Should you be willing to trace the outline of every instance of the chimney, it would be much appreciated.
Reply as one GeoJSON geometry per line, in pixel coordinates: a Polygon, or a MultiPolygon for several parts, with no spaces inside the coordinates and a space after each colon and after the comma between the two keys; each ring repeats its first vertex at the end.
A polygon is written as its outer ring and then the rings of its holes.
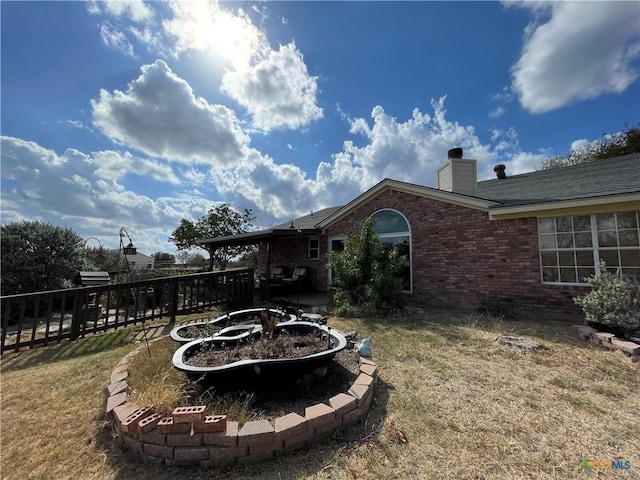
{"type": "Polygon", "coordinates": [[[495,166],[493,170],[494,170],[498,179],[506,179],[507,177],[505,171],[506,167],[502,164],[500,164],[495,166]]]}
{"type": "Polygon", "coordinates": [[[468,159],[463,159],[463,148],[456,147],[448,150],[448,160],[437,169],[437,179],[438,189],[472,196],[476,196],[477,170],[476,160],[468,159]]]}

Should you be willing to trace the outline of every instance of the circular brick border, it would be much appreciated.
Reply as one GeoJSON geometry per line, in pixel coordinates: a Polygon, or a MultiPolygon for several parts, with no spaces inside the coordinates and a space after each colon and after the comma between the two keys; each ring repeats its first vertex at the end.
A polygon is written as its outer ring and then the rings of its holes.
{"type": "Polygon", "coordinates": [[[173,465],[200,465],[204,467],[251,462],[270,458],[302,448],[360,420],[369,410],[377,377],[377,365],[368,358],[360,357],[360,373],[347,392],[340,393],[321,403],[306,407],[304,417],[293,412],[270,421],[265,419],[247,422],[240,428],[238,422],[228,421],[224,415],[206,416],[204,406],[178,407],[167,418],[153,411],[153,406],[137,405],[129,400],[127,379],[129,360],[143,350],[142,346],[124,356],[111,373],[109,383],[105,388],[107,398],[106,411],[118,431],[123,444],[128,451],[160,464],[173,465]]]}

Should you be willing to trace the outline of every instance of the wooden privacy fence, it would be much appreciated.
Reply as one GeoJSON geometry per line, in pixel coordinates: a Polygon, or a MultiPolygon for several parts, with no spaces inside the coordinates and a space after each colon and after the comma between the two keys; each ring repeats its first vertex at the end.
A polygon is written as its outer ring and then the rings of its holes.
{"type": "Polygon", "coordinates": [[[173,323],[177,315],[187,314],[223,306],[229,309],[244,308],[253,304],[254,288],[254,269],[240,269],[160,278],[108,285],[65,289],[0,297],[1,329],[1,353],[58,341],[65,339],[73,340],[85,335],[100,333],[111,329],[166,317],[173,323]]]}

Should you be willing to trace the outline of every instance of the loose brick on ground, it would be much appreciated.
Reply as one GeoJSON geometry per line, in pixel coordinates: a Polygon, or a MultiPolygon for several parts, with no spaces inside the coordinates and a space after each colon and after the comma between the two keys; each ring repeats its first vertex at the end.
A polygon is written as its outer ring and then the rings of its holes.
{"type": "Polygon", "coordinates": [[[121,426],[122,430],[131,433],[137,430],[137,426],[138,422],[145,418],[153,413],[150,407],[145,407],[138,409],[122,421],[121,426]]]}
{"type": "Polygon", "coordinates": [[[204,422],[193,422],[193,429],[194,433],[205,433],[218,432],[225,431],[226,427],[227,417],[226,415],[214,415],[210,416],[206,416],[204,422]]]}
{"type": "Polygon", "coordinates": [[[173,410],[172,415],[175,423],[186,423],[199,422],[204,421],[206,415],[205,414],[206,406],[190,406],[188,407],[178,407],[173,410]]]}
{"type": "Polygon", "coordinates": [[[139,435],[149,432],[156,428],[157,423],[162,419],[162,415],[158,413],[155,413],[151,415],[138,422],[138,431],[139,435]]]}
{"type": "Polygon", "coordinates": [[[173,417],[164,417],[157,423],[157,429],[159,433],[167,434],[168,433],[191,433],[191,423],[174,423],[173,417]]]}

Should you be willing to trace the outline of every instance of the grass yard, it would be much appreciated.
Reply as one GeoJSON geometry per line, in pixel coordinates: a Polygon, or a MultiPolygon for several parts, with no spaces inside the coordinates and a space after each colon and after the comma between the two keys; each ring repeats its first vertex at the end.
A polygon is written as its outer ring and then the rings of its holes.
{"type": "Polygon", "coordinates": [[[104,386],[115,363],[135,347],[132,339],[141,337],[136,330],[120,330],[104,335],[2,357],[1,393],[0,470],[1,479],[147,479],[152,480],[221,478],[308,479],[471,479],[480,480],[610,478],[640,479],[640,367],[620,354],[591,347],[578,339],[575,327],[554,322],[542,325],[529,321],[510,321],[443,309],[428,309],[408,317],[378,319],[330,319],[328,324],[343,331],[358,330],[360,338],[371,337],[380,379],[367,421],[308,449],[255,465],[240,465],[215,469],[161,467],[121,451],[104,416],[104,386]],[[526,356],[494,341],[499,335],[528,336],[550,348],[526,356]],[[584,473],[579,465],[583,459],[631,461],[631,470],[584,473]]]}

